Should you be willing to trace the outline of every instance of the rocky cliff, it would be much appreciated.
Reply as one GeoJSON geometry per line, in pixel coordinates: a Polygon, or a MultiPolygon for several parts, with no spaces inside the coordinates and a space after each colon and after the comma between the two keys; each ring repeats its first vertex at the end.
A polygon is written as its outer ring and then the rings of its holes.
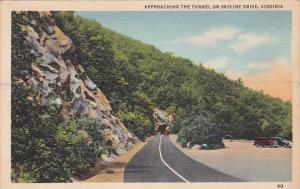
{"type": "MultiPolygon", "coordinates": [[[[92,119],[96,120],[96,126],[102,127],[106,143],[111,146],[116,155],[120,155],[136,142],[136,137],[131,134],[120,120],[113,115],[111,106],[108,100],[98,87],[91,80],[86,73],[80,62],[77,58],[76,49],[71,39],[56,25],[56,21],[52,17],[51,12],[40,12],[37,18],[30,16],[24,13],[17,13],[23,15],[24,24],[20,25],[21,29],[24,34],[26,44],[30,50],[31,54],[35,57],[36,61],[31,66],[31,73],[27,75],[26,79],[20,80],[35,92],[27,99],[36,102],[42,106],[52,106],[56,105],[62,107],[62,113],[65,119],[78,116],[83,113],[88,115],[92,119]]],[[[102,158],[105,159],[104,155],[102,158]]]]}
{"type": "Polygon", "coordinates": [[[155,127],[156,132],[160,132],[163,133],[166,129],[168,127],[173,123],[174,119],[173,115],[169,115],[165,110],[162,110],[158,108],[154,108],[153,111],[153,116],[155,127]]]}

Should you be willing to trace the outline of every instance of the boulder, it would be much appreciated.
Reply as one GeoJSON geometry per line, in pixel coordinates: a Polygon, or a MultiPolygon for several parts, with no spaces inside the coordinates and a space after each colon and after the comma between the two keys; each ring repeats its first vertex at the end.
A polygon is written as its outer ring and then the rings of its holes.
{"type": "Polygon", "coordinates": [[[110,129],[104,129],[104,139],[107,145],[111,147],[112,149],[116,149],[118,146],[120,142],[118,137],[112,133],[110,129]]]}
{"type": "Polygon", "coordinates": [[[61,53],[63,54],[70,50],[73,46],[73,44],[70,38],[63,33],[60,29],[59,27],[55,26],[54,27],[54,33],[55,37],[57,40],[57,41],[61,48],[61,53]]]}
{"type": "Polygon", "coordinates": [[[191,147],[193,148],[190,149],[196,150],[200,150],[201,149],[201,145],[197,144],[191,147]]]}
{"type": "Polygon", "coordinates": [[[45,46],[45,43],[47,39],[47,34],[44,32],[43,32],[39,40],[41,46],[45,46]]]}
{"type": "Polygon", "coordinates": [[[113,126],[110,120],[106,118],[105,118],[101,120],[101,125],[103,126],[112,127],[113,126]]]}
{"type": "Polygon", "coordinates": [[[76,72],[80,75],[81,79],[86,79],[86,75],[87,76],[83,67],[79,64],[75,64],[74,69],[75,67],[76,72]]]}
{"type": "Polygon", "coordinates": [[[186,144],[187,148],[191,148],[192,147],[190,142],[189,142],[186,144]]]}
{"type": "Polygon", "coordinates": [[[81,80],[80,80],[76,77],[70,76],[70,87],[71,91],[73,94],[75,98],[81,97],[81,80]]]}
{"type": "Polygon", "coordinates": [[[90,90],[94,91],[98,88],[97,87],[87,76],[87,79],[83,80],[85,86],[90,90]]]}
{"type": "Polygon", "coordinates": [[[115,149],[115,151],[117,155],[121,155],[127,152],[126,151],[124,148],[120,147],[119,147],[115,149]]]}
{"type": "Polygon", "coordinates": [[[70,76],[68,71],[66,70],[68,69],[61,68],[60,71],[60,79],[61,83],[65,83],[69,80],[70,76]]]}
{"type": "Polygon", "coordinates": [[[22,31],[27,33],[28,36],[35,39],[39,39],[39,36],[31,26],[27,25],[22,25],[21,28],[22,31]]]}
{"type": "Polygon", "coordinates": [[[45,76],[49,83],[56,83],[58,78],[59,78],[59,75],[56,73],[55,73],[48,71],[44,71],[45,76]]]}
{"type": "Polygon", "coordinates": [[[43,68],[46,72],[51,72],[55,74],[59,74],[59,70],[56,69],[48,64],[43,63],[38,65],[43,68]]]}
{"type": "Polygon", "coordinates": [[[51,39],[47,39],[49,40],[46,40],[45,44],[46,50],[47,48],[50,52],[51,53],[56,56],[60,55],[61,54],[60,49],[58,45],[57,41],[51,39]]]}
{"type": "Polygon", "coordinates": [[[70,75],[70,74],[66,65],[64,61],[62,60],[64,59],[60,59],[59,62],[60,70],[59,68],[60,74],[60,81],[63,83],[65,83],[67,79],[70,75]]]}
{"type": "Polygon", "coordinates": [[[80,109],[82,112],[82,110],[86,104],[84,101],[85,100],[81,97],[78,98],[76,98],[72,101],[71,105],[72,103],[72,107],[71,109],[72,115],[76,115],[80,109]]]}
{"type": "Polygon", "coordinates": [[[55,35],[57,39],[59,45],[63,47],[67,46],[71,47],[72,43],[73,44],[70,38],[65,35],[60,29],[59,27],[55,26],[54,25],[53,29],[55,33],[55,35]]]}
{"type": "Polygon", "coordinates": [[[36,26],[37,24],[36,20],[31,20],[31,22],[30,22],[32,26],[36,26]]]}
{"type": "Polygon", "coordinates": [[[52,13],[48,11],[43,11],[39,12],[39,14],[40,18],[44,18],[44,17],[48,19],[52,16],[52,13]]]}
{"type": "MultiPolygon", "coordinates": [[[[119,128],[122,129],[123,132],[127,134],[128,132],[129,134],[129,131],[126,127],[122,122],[119,122],[118,125],[119,128]]],[[[133,136],[131,135],[132,136],[128,138],[130,138],[133,136]]]]}
{"type": "Polygon", "coordinates": [[[42,58],[44,63],[47,64],[55,63],[55,64],[59,65],[59,61],[57,57],[50,53],[45,53],[42,58]]]}
{"type": "Polygon", "coordinates": [[[37,58],[38,56],[39,58],[39,54],[33,49],[32,50],[31,48],[30,53],[37,58]]]}
{"type": "Polygon", "coordinates": [[[45,75],[43,71],[40,70],[37,66],[33,65],[31,65],[33,76],[34,74],[35,78],[37,78],[38,81],[41,82],[45,79],[45,75]]]}
{"type": "Polygon", "coordinates": [[[22,17],[25,22],[25,23],[30,24],[31,21],[24,15],[22,17]]]}
{"type": "Polygon", "coordinates": [[[71,113],[72,106],[70,102],[68,102],[64,101],[62,105],[62,114],[65,119],[71,118],[69,117],[72,116],[72,111],[71,113]]]}
{"type": "Polygon", "coordinates": [[[101,154],[101,159],[106,162],[112,162],[114,160],[111,156],[110,158],[107,154],[101,154]]]}
{"type": "Polygon", "coordinates": [[[81,80],[77,78],[76,73],[72,72],[68,67],[68,70],[69,74],[65,81],[66,87],[69,94],[72,98],[76,98],[81,97],[81,90],[80,86],[81,84],[81,80]]]}
{"type": "Polygon", "coordinates": [[[109,157],[113,159],[114,159],[118,157],[117,154],[111,153],[109,157]]]}
{"type": "Polygon", "coordinates": [[[47,32],[49,35],[54,34],[54,28],[52,26],[48,26],[47,28],[47,32]]]}
{"type": "Polygon", "coordinates": [[[25,43],[27,46],[33,50],[37,51],[38,52],[42,52],[42,49],[38,41],[36,41],[38,40],[29,36],[26,36],[25,39],[26,40],[25,43]]]}
{"type": "Polygon", "coordinates": [[[48,99],[50,100],[49,104],[50,102],[50,105],[62,105],[63,103],[62,99],[59,97],[54,99],[48,99]]]}
{"type": "Polygon", "coordinates": [[[111,107],[109,103],[109,102],[105,96],[100,89],[97,88],[96,93],[94,96],[95,96],[95,99],[98,106],[99,104],[99,108],[100,107],[102,111],[109,112],[113,109],[111,107]]]}
{"type": "Polygon", "coordinates": [[[49,86],[48,88],[48,83],[42,82],[44,83],[38,83],[38,93],[41,97],[48,96],[50,92],[51,92],[49,86]]]}
{"type": "Polygon", "coordinates": [[[127,142],[126,147],[127,150],[129,150],[133,148],[134,147],[134,143],[132,141],[128,141],[130,142],[127,142]]]}
{"type": "Polygon", "coordinates": [[[89,109],[88,113],[90,118],[95,119],[97,118],[97,111],[93,109],[89,109]]]}
{"type": "Polygon", "coordinates": [[[134,138],[134,137],[128,130],[126,134],[127,138],[130,138],[128,139],[133,138],[134,138]]]}
{"type": "Polygon", "coordinates": [[[42,96],[40,99],[39,103],[44,106],[49,106],[50,102],[49,98],[46,96],[42,96]]]}
{"type": "Polygon", "coordinates": [[[35,78],[31,76],[27,81],[27,83],[26,81],[27,85],[32,86],[30,87],[34,90],[32,91],[37,91],[38,89],[38,80],[37,82],[35,78]]]}
{"type": "Polygon", "coordinates": [[[84,96],[85,96],[85,98],[95,103],[96,102],[94,94],[88,89],[86,87],[82,81],[81,79],[80,83],[81,91],[81,95],[84,96]]]}
{"type": "Polygon", "coordinates": [[[49,25],[55,27],[56,24],[54,19],[53,18],[49,18],[48,23],[49,25]]]}

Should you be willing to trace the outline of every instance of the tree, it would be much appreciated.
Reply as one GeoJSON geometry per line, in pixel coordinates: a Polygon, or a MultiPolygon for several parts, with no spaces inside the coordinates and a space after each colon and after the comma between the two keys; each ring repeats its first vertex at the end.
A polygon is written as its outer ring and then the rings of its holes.
{"type": "Polygon", "coordinates": [[[184,148],[185,147],[186,147],[188,142],[192,146],[196,144],[200,144],[201,145],[205,144],[208,146],[203,146],[203,148],[209,149],[213,149],[224,148],[224,143],[223,145],[222,139],[219,133],[219,129],[217,125],[211,122],[206,118],[202,116],[196,115],[191,117],[187,118],[181,122],[181,129],[179,133],[178,134],[178,140],[184,148]]]}

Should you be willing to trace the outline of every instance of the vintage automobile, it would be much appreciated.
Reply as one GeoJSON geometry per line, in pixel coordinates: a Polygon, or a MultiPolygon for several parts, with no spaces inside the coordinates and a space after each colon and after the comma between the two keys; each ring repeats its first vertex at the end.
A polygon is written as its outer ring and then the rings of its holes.
{"type": "Polygon", "coordinates": [[[254,145],[256,145],[258,147],[273,147],[277,148],[279,146],[277,141],[274,139],[271,138],[273,137],[257,137],[255,141],[254,140],[254,145]]]}
{"type": "Polygon", "coordinates": [[[277,141],[278,145],[281,146],[291,148],[292,146],[292,145],[291,141],[285,139],[281,137],[272,137],[272,139],[277,141]]]}

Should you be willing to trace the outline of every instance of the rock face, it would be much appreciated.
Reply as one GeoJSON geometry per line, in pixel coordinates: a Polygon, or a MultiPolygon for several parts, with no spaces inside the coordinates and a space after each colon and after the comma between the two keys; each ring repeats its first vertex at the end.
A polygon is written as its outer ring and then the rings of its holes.
{"type": "Polygon", "coordinates": [[[51,16],[51,12],[40,12],[39,17],[47,24],[42,27],[34,20],[30,20],[30,18],[23,16],[25,24],[20,26],[25,36],[25,42],[33,55],[36,57],[36,62],[32,63],[32,72],[24,82],[36,92],[29,98],[35,100],[39,105],[48,106],[57,105],[62,107],[63,116],[67,119],[83,113],[96,120],[96,126],[103,128],[104,138],[107,144],[111,146],[117,156],[125,151],[137,141],[137,138],[131,134],[120,120],[112,114],[112,109],[108,100],[98,87],[93,83],[86,73],[84,69],[76,58],[76,49],[71,39],[63,33],[63,31],[56,25],[55,21],[51,16]]]}
{"type": "Polygon", "coordinates": [[[173,116],[168,114],[166,111],[156,108],[154,109],[153,110],[153,116],[155,127],[156,132],[159,132],[164,133],[164,132],[169,125],[170,127],[170,125],[174,120],[173,116]]]}

